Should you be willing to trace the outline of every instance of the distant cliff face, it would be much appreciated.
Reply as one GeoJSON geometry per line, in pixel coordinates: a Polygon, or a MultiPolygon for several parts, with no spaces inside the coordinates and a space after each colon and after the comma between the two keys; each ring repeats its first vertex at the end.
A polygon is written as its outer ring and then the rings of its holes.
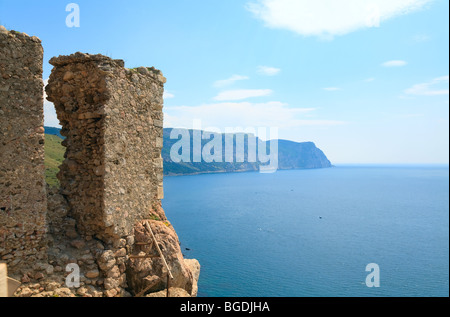
{"type": "Polygon", "coordinates": [[[326,156],[314,143],[310,142],[299,143],[291,141],[284,140],[280,140],[278,145],[279,149],[279,169],[303,169],[324,168],[328,168],[333,166],[326,156]]]}
{"type": "MultiPolygon", "coordinates": [[[[225,162],[225,138],[223,134],[221,135],[222,141],[222,162],[213,162],[207,163],[203,161],[199,162],[184,162],[174,163],[170,156],[170,151],[172,147],[179,139],[171,139],[170,136],[172,129],[164,129],[163,137],[164,143],[162,154],[164,162],[164,175],[179,175],[208,173],[231,172],[254,171],[258,171],[261,164],[258,162],[248,162],[248,152],[245,152],[244,158],[244,162],[240,163],[235,160],[231,163],[225,162]]],[[[324,153],[311,142],[300,143],[286,140],[278,140],[278,169],[288,170],[289,169],[302,169],[325,168],[333,167],[324,153]]],[[[265,142],[257,139],[258,146],[267,147],[267,153],[269,153],[269,142],[265,142]]],[[[202,140],[202,147],[210,141],[208,140],[202,140]]],[[[190,143],[191,158],[192,158],[193,142],[190,143]]],[[[248,138],[245,138],[245,149],[247,149],[248,143],[248,138]]],[[[236,153],[236,144],[233,142],[233,153],[236,153]]],[[[192,130],[189,131],[192,140],[192,130]]]]}

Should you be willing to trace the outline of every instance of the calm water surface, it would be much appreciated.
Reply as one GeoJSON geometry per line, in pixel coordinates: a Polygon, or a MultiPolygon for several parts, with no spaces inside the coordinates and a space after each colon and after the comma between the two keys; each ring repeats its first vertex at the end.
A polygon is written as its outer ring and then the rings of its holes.
{"type": "Polygon", "coordinates": [[[202,265],[199,284],[199,296],[262,297],[275,296],[314,297],[343,296],[449,296],[449,167],[336,167],[328,169],[282,171],[272,174],[246,173],[203,175],[165,178],[165,198],[163,203],[167,216],[177,230],[185,257],[198,259],[202,265]],[[370,262],[380,266],[380,288],[368,288],[365,283],[367,273],[365,269],[370,262]]]}

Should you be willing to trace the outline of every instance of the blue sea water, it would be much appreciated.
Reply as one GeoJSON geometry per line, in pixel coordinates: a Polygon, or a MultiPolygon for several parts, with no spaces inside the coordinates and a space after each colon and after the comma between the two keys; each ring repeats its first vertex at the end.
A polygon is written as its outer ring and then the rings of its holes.
{"type": "Polygon", "coordinates": [[[165,178],[165,198],[162,203],[167,216],[177,231],[185,257],[198,259],[201,265],[199,297],[301,297],[394,296],[407,297],[449,296],[449,167],[379,166],[342,166],[326,169],[279,171],[273,174],[247,173],[198,175],[165,178]],[[380,287],[366,287],[366,266],[370,263],[377,263],[380,269],[380,287]]]}

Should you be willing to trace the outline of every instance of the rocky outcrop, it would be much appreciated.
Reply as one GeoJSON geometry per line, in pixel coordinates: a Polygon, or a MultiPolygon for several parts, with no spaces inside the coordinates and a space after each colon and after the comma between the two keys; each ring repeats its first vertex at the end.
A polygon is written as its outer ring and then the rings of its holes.
{"type": "MultiPolygon", "coordinates": [[[[128,280],[132,289],[138,293],[147,289],[151,292],[159,291],[167,288],[167,278],[168,273],[161,258],[157,255],[155,247],[152,244],[152,238],[150,233],[142,223],[138,223],[135,228],[135,245],[133,254],[137,256],[154,255],[154,258],[138,259],[131,259],[127,269],[128,280]]],[[[161,250],[174,278],[170,280],[170,287],[185,289],[190,294],[196,296],[198,276],[197,267],[186,262],[182,254],[178,237],[171,224],[167,221],[161,221],[151,220],[149,223],[154,234],[159,244],[161,250]]]]}

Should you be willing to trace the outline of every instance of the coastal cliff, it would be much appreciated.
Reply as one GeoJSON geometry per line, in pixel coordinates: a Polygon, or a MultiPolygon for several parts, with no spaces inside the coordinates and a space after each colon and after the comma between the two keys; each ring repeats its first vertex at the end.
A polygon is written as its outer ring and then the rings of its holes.
{"type": "MultiPolygon", "coordinates": [[[[262,165],[259,161],[253,162],[248,160],[248,152],[244,152],[243,162],[226,162],[225,157],[225,133],[217,137],[222,140],[222,158],[221,162],[192,162],[194,161],[174,163],[170,156],[170,150],[178,140],[170,137],[172,129],[166,128],[163,135],[164,143],[162,151],[162,155],[164,162],[164,175],[188,175],[208,173],[221,173],[258,171],[262,165]]],[[[278,170],[301,169],[326,168],[332,167],[331,163],[323,152],[312,142],[305,142],[301,143],[285,140],[278,140],[278,170]]],[[[264,142],[255,136],[255,141],[259,148],[267,149],[268,153],[270,150],[270,141],[264,142]]],[[[236,152],[237,134],[233,134],[233,153],[237,156],[236,152]]],[[[244,150],[248,150],[248,135],[244,135],[244,150]]],[[[193,131],[188,129],[191,141],[193,137],[193,131]]],[[[193,142],[190,142],[190,154],[193,150],[193,142]]],[[[209,140],[202,140],[203,147],[209,140]]]]}

